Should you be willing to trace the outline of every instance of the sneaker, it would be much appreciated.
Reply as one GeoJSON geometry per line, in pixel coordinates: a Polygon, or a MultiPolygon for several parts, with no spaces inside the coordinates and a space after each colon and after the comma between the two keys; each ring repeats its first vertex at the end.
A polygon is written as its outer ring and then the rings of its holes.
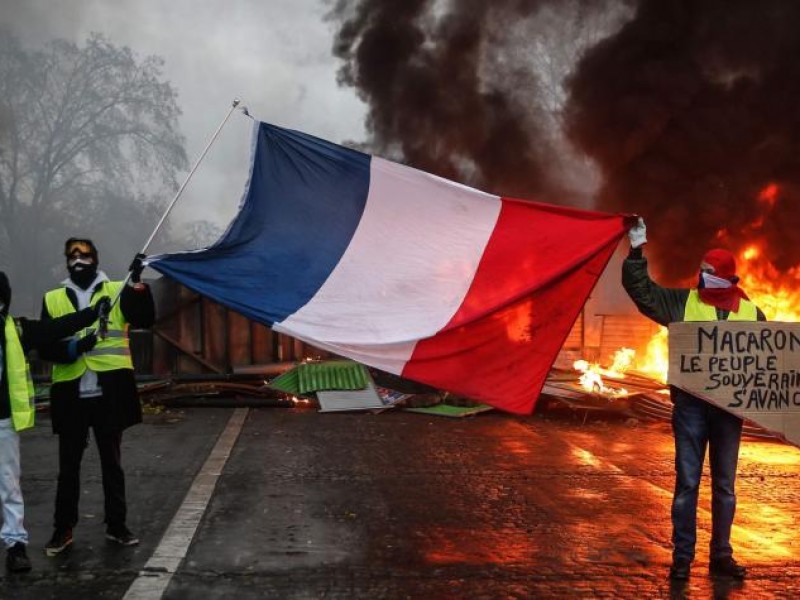
{"type": "Polygon", "coordinates": [[[123,546],[131,546],[139,544],[139,539],[129,530],[124,526],[120,527],[108,528],[106,532],[106,537],[107,539],[123,546]]]}
{"type": "Polygon", "coordinates": [[[26,546],[23,542],[18,542],[7,549],[6,560],[6,567],[8,571],[17,573],[30,571],[32,566],[26,552],[26,546]]]}
{"type": "Polygon", "coordinates": [[[72,528],[56,528],[49,542],[45,546],[45,552],[47,556],[52,557],[57,555],[67,549],[73,543],[72,528]]]}
{"type": "Polygon", "coordinates": [[[711,576],[730,577],[736,579],[744,579],[746,576],[746,567],[739,565],[731,556],[718,559],[712,559],[709,564],[709,572],[711,576]]]}
{"type": "Polygon", "coordinates": [[[673,580],[687,580],[690,574],[691,562],[689,559],[681,558],[674,559],[669,571],[669,577],[673,580]]]}

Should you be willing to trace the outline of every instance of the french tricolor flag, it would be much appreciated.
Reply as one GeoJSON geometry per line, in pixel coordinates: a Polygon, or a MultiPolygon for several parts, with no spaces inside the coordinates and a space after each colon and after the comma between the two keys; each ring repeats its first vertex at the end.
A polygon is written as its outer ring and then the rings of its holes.
{"type": "Polygon", "coordinates": [[[621,216],[496,196],[402,165],[349,149],[306,134],[261,122],[255,124],[251,174],[239,212],[220,241],[207,249],[151,257],[148,265],[192,289],[278,331],[381,370],[475,399],[514,413],[531,413],[552,363],[625,230],[621,216]]]}

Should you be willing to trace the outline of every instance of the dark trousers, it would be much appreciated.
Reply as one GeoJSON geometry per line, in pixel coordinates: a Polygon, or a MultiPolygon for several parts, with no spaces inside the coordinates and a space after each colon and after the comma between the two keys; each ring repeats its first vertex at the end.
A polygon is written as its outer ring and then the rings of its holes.
{"type": "MultiPolygon", "coordinates": [[[[74,527],[78,521],[78,509],[80,494],[80,467],[84,451],[87,446],[89,426],[59,433],[59,469],[54,520],[56,528],[74,527]]],[[[121,448],[122,430],[111,431],[103,430],[92,428],[101,463],[104,498],[105,522],[109,528],[124,527],[126,520],[125,478],[121,463],[121,448]]]]}
{"type": "Polygon", "coordinates": [[[742,428],[743,423],[741,419],[702,400],[680,393],[675,398],[672,421],[676,453],[675,457],[676,481],[671,513],[673,529],[673,558],[693,559],[695,555],[696,533],[696,518],[699,490],[706,448],[709,452],[712,492],[712,533],[710,545],[710,558],[714,559],[732,556],[730,537],[736,507],[735,482],[742,428]]]}

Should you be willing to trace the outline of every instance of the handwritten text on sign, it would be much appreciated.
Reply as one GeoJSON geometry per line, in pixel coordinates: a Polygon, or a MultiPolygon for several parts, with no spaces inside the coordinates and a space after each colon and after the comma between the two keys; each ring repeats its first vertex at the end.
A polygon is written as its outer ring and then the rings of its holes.
{"type": "Polygon", "coordinates": [[[772,322],[724,322],[677,323],[670,325],[669,344],[670,356],[669,383],[705,399],[729,411],[757,422],[761,421],[765,427],[785,433],[786,424],[796,423],[798,436],[800,436],[800,324],[772,322]],[[787,422],[784,416],[791,416],[787,422]]]}

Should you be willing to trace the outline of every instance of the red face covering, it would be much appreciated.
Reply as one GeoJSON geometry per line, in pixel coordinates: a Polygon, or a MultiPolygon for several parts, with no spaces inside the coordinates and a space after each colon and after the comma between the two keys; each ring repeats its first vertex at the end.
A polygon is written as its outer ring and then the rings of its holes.
{"type": "Polygon", "coordinates": [[[736,270],[734,257],[729,251],[722,249],[712,249],[705,254],[701,268],[710,267],[714,270],[710,274],[714,276],[731,282],[731,286],[723,288],[699,287],[698,291],[700,298],[704,303],[712,305],[718,308],[734,312],[738,312],[741,298],[749,300],[745,292],[738,287],[739,278],[735,275],[736,270]]]}

